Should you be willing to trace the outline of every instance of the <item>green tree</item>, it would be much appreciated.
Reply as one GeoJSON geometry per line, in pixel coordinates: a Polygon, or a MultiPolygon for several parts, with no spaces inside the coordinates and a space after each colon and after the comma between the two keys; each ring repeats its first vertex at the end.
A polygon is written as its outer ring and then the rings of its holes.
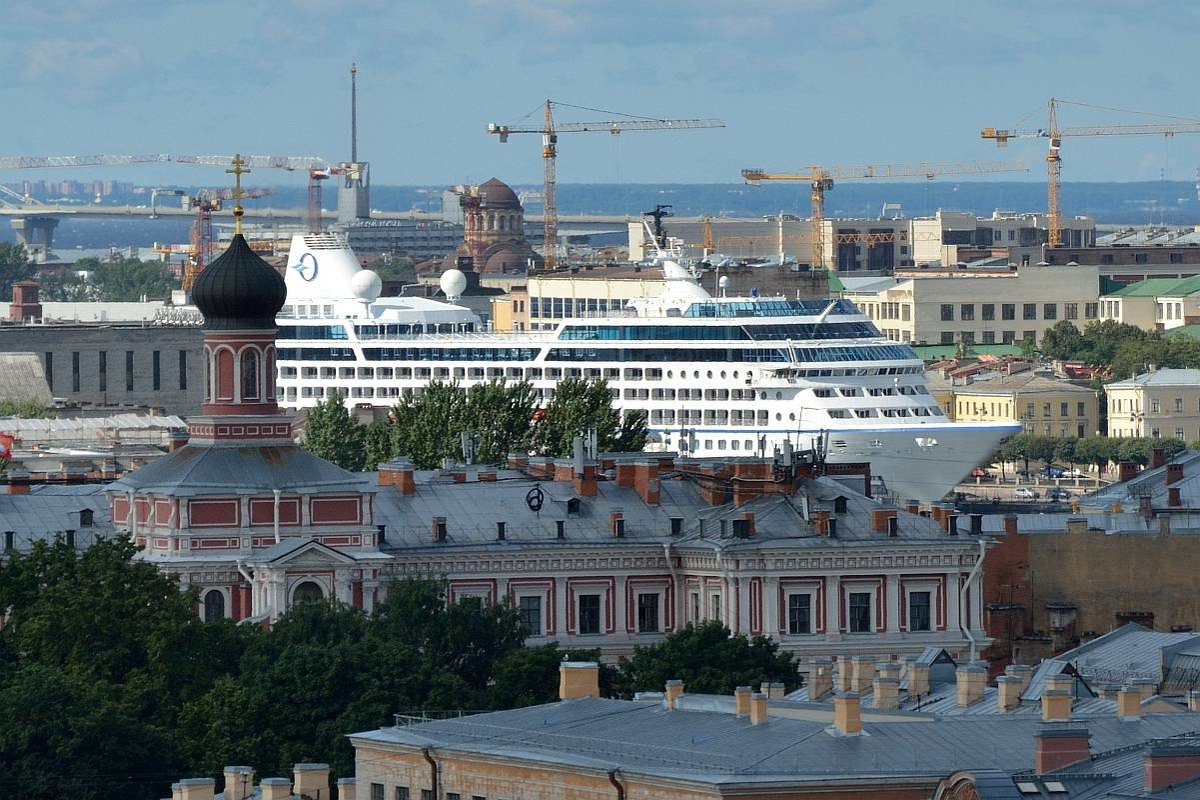
{"type": "Polygon", "coordinates": [[[1077,450],[1080,439],[1073,437],[1064,437],[1056,441],[1055,446],[1054,459],[1061,463],[1069,464],[1073,469],[1078,460],[1077,450]]]}
{"type": "Polygon", "coordinates": [[[23,245],[5,242],[0,242],[0,297],[11,298],[12,294],[11,288],[13,283],[31,278],[34,271],[33,265],[29,262],[26,251],[23,245]]]}
{"type": "Polygon", "coordinates": [[[1083,336],[1073,323],[1067,320],[1062,320],[1044,332],[1041,347],[1041,352],[1052,359],[1067,360],[1074,360],[1080,351],[1083,340],[1083,336]]]}
{"type": "Polygon", "coordinates": [[[717,622],[707,622],[697,625],[692,625],[669,635],[659,644],[636,647],[631,658],[622,663],[618,687],[621,696],[630,697],[637,691],[662,691],[667,680],[679,679],[684,682],[686,691],[727,695],[740,685],[759,686],[763,681],[784,682],[790,690],[798,687],[801,682],[798,665],[791,654],[779,651],[777,642],[765,636],[732,635],[728,628],[717,622]]]}
{"type": "MultiPolygon", "coordinates": [[[[558,699],[558,671],[563,660],[600,662],[600,650],[565,651],[555,642],[537,646],[527,646],[511,651],[497,662],[494,673],[494,685],[491,692],[491,707],[499,709],[523,707],[554,702],[558,699]]],[[[615,667],[600,663],[600,689],[602,696],[613,696],[620,673],[615,667]]]]}
{"type": "Polygon", "coordinates": [[[0,401],[0,417],[37,418],[52,418],[56,417],[56,411],[31,400],[15,400],[5,399],[0,401]]]}
{"type": "Polygon", "coordinates": [[[303,447],[314,454],[350,471],[362,471],[365,466],[365,442],[366,428],[357,421],[346,407],[343,397],[335,392],[308,412],[305,422],[303,447]]]}
{"type": "Polygon", "coordinates": [[[392,423],[387,420],[374,420],[366,428],[364,432],[364,470],[375,470],[379,465],[396,457],[393,441],[392,423]]]}
{"type": "Polygon", "coordinates": [[[533,448],[544,455],[563,457],[572,454],[574,437],[596,430],[598,449],[603,452],[640,450],[644,448],[646,436],[646,421],[644,415],[628,415],[626,420],[622,421],[619,413],[613,408],[611,391],[606,381],[601,380],[565,379],[557,385],[554,396],[535,425],[533,436],[533,448]]]}
{"type": "Polygon", "coordinates": [[[1035,460],[1043,462],[1044,466],[1048,468],[1053,464],[1057,447],[1058,440],[1050,436],[1034,436],[1030,442],[1027,449],[1027,458],[1030,460],[1035,460]]]}
{"type": "Polygon", "coordinates": [[[426,385],[420,396],[405,396],[392,411],[393,454],[408,458],[419,468],[429,469],[439,466],[444,458],[461,458],[460,434],[464,426],[466,394],[457,384],[435,381],[426,385]]]}
{"type": "Polygon", "coordinates": [[[110,262],[85,259],[76,264],[76,270],[91,270],[96,299],[108,302],[136,302],[145,297],[151,300],[162,300],[168,298],[172,290],[179,288],[180,282],[163,263],[126,258],[110,262]]]}
{"type": "Polygon", "coordinates": [[[1025,472],[1029,473],[1029,462],[1032,456],[1034,442],[1037,437],[1027,432],[1021,432],[1011,437],[1005,444],[1005,453],[1010,461],[1021,461],[1025,472]]]}
{"type": "Polygon", "coordinates": [[[1078,462],[1095,465],[1098,473],[1103,471],[1114,458],[1116,441],[1104,436],[1088,436],[1079,440],[1077,445],[1075,454],[1078,462]]]}

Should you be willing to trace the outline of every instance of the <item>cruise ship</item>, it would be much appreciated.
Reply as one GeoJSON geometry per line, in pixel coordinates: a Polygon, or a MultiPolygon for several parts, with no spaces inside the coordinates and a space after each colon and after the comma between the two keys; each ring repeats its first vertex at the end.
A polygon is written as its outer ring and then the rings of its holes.
{"type": "Polygon", "coordinates": [[[455,303],[466,285],[463,274],[453,270],[443,276],[442,287],[451,302],[409,297],[380,297],[380,278],[362,267],[342,234],[295,234],[286,266],[287,301],[278,318],[278,384],[280,405],[296,408],[313,406],[335,391],[355,404],[389,406],[431,382],[529,381],[543,401],[552,398],[557,381],[567,378],[605,379],[620,410],[646,412],[652,448],[701,457],[770,454],[785,447],[823,450],[828,464],[870,462],[877,490],[899,500],[939,500],[1006,438],[1022,429],[1014,423],[952,423],[926,388],[921,360],[909,346],[887,340],[850,301],[713,296],[702,288],[689,270],[667,256],[660,260],[667,286],[660,296],[608,303],[590,300],[562,309],[542,309],[543,331],[493,332],[469,309],[455,303]]]}

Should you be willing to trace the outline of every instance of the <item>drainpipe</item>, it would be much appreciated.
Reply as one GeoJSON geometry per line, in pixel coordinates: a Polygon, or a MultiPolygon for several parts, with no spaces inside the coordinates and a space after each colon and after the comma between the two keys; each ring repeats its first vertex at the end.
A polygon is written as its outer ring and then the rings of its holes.
{"type": "Polygon", "coordinates": [[[280,506],[281,490],[277,488],[273,490],[273,522],[274,540],[277,545],[280,541],[280,506]]]}
{"type": "Polygon", "coordinates": [[[129,500],[129,514],[128,521],[130,526],[131,538],[136,538],[137,530],[136,507],[136,498],[135,493],[132,489],[128,494],[129,500]]]}
{"type": "Polygon", "coordinates": [[[976,637],[972,633],[970,629],[970,622],[969,618],[964,626],[963,620],[964,610],[966,606],[966,598],[972,584],[978,577],[982,569],[986,552],[987,540],[981,538],[979,542],[980,548],[980,555],[976,563],[973,567],[959,593],[958,621],[960,630],[970,643],[970,658],[973,662],[978,656],[978,649],[976,637]]]}
{"type": "Polygon", "coordinates": [[[421,752],[423,757],[430,766],[431,797],[435,800],[439,798],[438,775],[438,767],[436,761],[432,758],[429,748],[423,748],[421,752]]]}
{"type": "Polygon", "coordinates": [[[672,621],[676,623],[676,627],[678,627],[680,598],[681,593],[678,586],[677,577],[677,573],[673,561],[671,553],[671,543],[668,541],[663,544],[666,563],[671,577],[672,587],[672,621]]]}
{"type": "Polygon", "coordinates": [[[614,769],[609,771],[607,775],[610,783],[616,789],[617,795],[617,800],[625,800],[626,794],[624,785],[619,780],[617,776],[619,771],[614,769]]]}

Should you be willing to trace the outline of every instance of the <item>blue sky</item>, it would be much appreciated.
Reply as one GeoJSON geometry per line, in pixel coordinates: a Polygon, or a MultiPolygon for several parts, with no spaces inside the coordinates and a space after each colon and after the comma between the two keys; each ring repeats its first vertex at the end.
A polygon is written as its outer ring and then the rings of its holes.
{"type": "MultiPolygon", "coordinates": [[[[1017,141],[1001,152],[977,135],[983,125],[1040,127],[1047,96],[1200,119],[1195,83],[1200,5],[1149,0],[896,2],[885,0],[693,0],[682,2],[487,0],[306,0],[179,2],[175,0],[2,0],[0,9],[0,109],[0,154],[18,155],[149,152],[318,154],[330,159],[348,158],[348,64],[359,63],[360,154],[371,161],[375,183],[446,184],[498,176],[515,184],[540,181],[539,143],[534,136],[515,136],[505,145],[482,132],[489,121],[515,122],[547,98],[645,116],[724,118],[728,129],[686,132],[564,135],[560,140],[559,179],[563,182],[736,182],[743,166],[787,171],[813,164],[1007,158],[1028,161],[1031,180],[1043,180],[1044,141],[1017,141]]],[[[1192,179],[1200,162],[1200,135],[1174,137],[1111,137],[1069,140],[1064,150],[1064,180],[1125,180],[1192,179]]],[[[195,167],[145,167],[94,173],[138,181],[211,182],[215,176],[195,167]]],[[[1063,112],[1062,124],[1133,122],[1139,117],[1071,107],[1063,112]]],[[[603,115],[561,112],[562,121],[586,121],[603,115]]]]}

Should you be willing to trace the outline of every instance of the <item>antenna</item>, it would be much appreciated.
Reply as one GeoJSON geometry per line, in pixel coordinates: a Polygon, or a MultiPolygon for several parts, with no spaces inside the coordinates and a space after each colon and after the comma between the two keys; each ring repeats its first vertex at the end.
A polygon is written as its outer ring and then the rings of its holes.
{"type": "Polygon", "coordinates": [[[357,127],[356,78],[356,63],[352,63],[350,74],[351,74],[352,93],[351,100],[351,163],[357,163],[357,127]]]}

